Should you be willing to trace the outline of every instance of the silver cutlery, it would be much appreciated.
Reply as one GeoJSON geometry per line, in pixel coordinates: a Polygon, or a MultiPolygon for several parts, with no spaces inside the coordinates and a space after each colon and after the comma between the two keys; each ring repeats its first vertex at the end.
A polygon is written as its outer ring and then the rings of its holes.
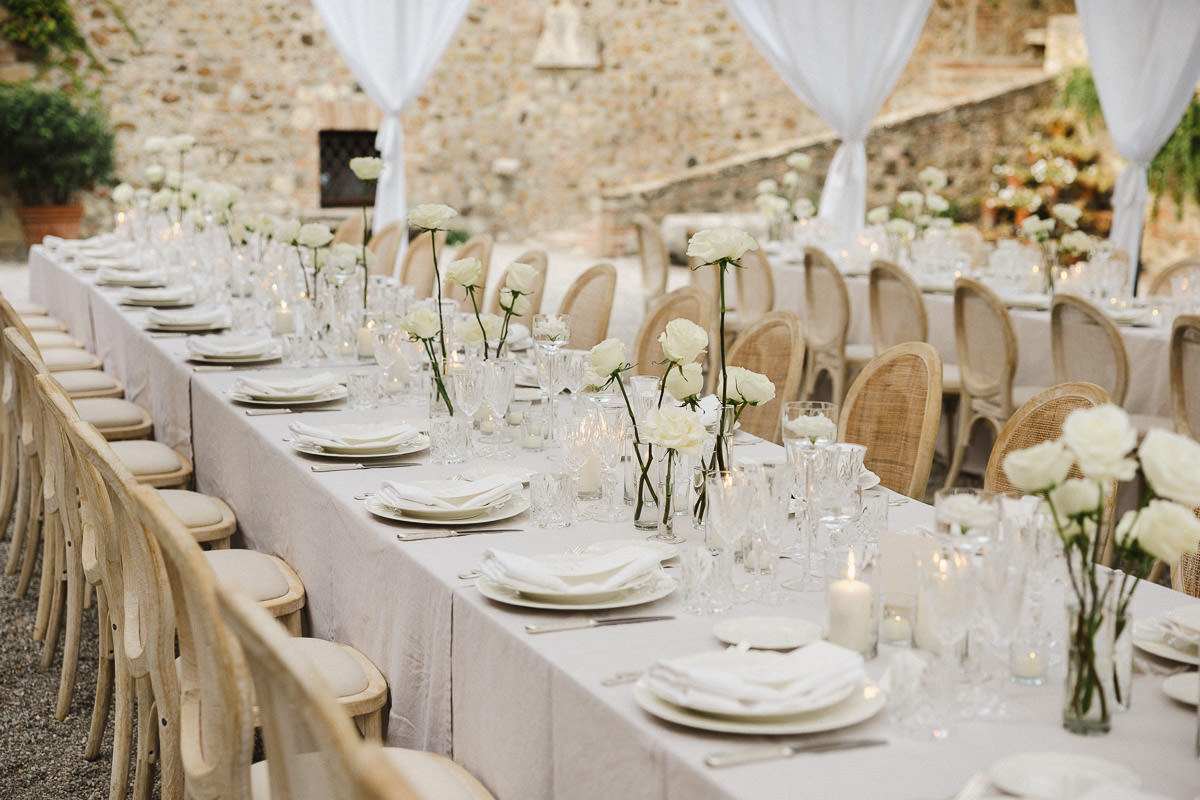
{"type": "Polygon", "coordinates": [[[603,680],[601,684],[606,687],[624,685],[635,682],[642,677],[643,673],[640,671],[629,671],[627,672],[617,672],[612,676],[603,680]]]}
{"type": "Polygon", "coordinates": [[[531,623],[524,626],[527,633],[533,634],[582,629],[604,626],[671,620],[676,617],[669,615],[646,615],[638,616],[576,619],[545,623],[531,623]]]}
{"type": "Polygon", "coordinates": [[[294,409],[289,407],[277,408],[249,409],[245,411],[246,416],[254,416],[275,415],[299,413],[306,413],[329,412],[345,410],[343,406],[327,408],[312,408],[294,409]]]}
{"type": "Polygon", "coordinates": [[[460,573],[456,576],[459,580],[472,580],[478,578],[481,574],[479,569],[473,569],[466,572],[460,573]]]}
{"type": "Polygon", "coordinates": [[[745,748],[737,750],[711,754],[705,758],[705,763],[711,767],[726,767],[785,758],[804,753],[818,753],[877,746],[887,744],[887,739],[866,738],[858,739],[772,744],[745,748]]]}
{"type": "Polygon", "coordinates": [[[188,333],[180,332],[153,332],[149,334],[150,338],[157,339],[183,338],[189,335],[188,333]]]}
{"type": "Polygon", "coordinates": [[[520,532],[525,529],[509,527],[511,528],[444,529],[419,532],[405,533],[397,533],[397,540],[402,541],[415,541],[432,539],[447,538],[477,534],[488,534],[510,532],[520,532]]]}
{"type": "Polygon", "coordinates": [[[408,467],[418,466],[419,462],[407,461],[405,462],[383,462],[361,463],[357,462],[342,464],[319,464],[311,466],[311,472],[329,472],[372,469],[408,467]]]}
{"type": "Polygon", "coordinates": [[[234,370],[232,365],[200,365],[193,367],[193,373],[200,373],[223,372],[234,370]]]}

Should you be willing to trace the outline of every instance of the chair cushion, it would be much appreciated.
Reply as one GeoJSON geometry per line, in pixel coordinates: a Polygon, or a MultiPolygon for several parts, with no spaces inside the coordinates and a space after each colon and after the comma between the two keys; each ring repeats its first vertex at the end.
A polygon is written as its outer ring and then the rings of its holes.
{"type": "Polygon", "coordinates": [[[174,472],[180,469],[182,465],[178,454],[168,446],[159,442],[143,440],[129,440],[109,442],[121,463],[135,476],[143,476],[174,472]]]}
{"type": "Polygon", "coordinates": [[[197,492],[174,489],[159,489],[158,492],[171,510],[186,527],[193,528],[204,527],[220,523],[224,518],[221,509],[210,496],[197,492]]]}
{"type": "Polygon", "coordinates": [[[847,344],[845,348],[845,357],[846,363],[851,365],[862,364],[866,364],[874,358],[875,354],[873,345],[869,344],[847,344]]]}
{"type": "MultiPolygon", "coordinates": [[[[413,792],[413,797],[443,800],[493,800],[493,796],[465,769],[449,759],[433,753],[394,747],[384,747],[381,752],[392,766],[403,774],[413,792]]],[[[252,764],[250,774],[251,800],[270,800],[269,762],[264,760],[252,764]]],[[[328,780],[323,758],[318,754],[306,753],[298,756],[298,763],[292,767],[294,775],[305,775],[305,761],[313,762],[312,785],[321,786],[328,780]]],[[[330,787],[331,792],[340,787],[330,787]]]]}
{"type": "Polygon", "coordinates": [[[118,381],[103,371],[92,369],[85,370],[68,370],[55,372],[54,378],[64,389],[68,394],[107,391],[115,389],[120,386],[118,381]]]}
{"type": "Polygon", "coordinates": [[[298,637],[291,640],[306,659],[310,661],[337,697],[345,697],[356,694],[366,689],[368,685],[368,678],[353,657],[339,644],[316,638],[298,637]]]}
{"type": "Polygon", "coordinates": [[[82,349],[62,348],[51,348],[41,353],[43,362],[49,371],[56,372],[72,370],[99,369],[102,362],[97,356],[82,349]]]}
{"type": "Polygon", "coordinates": [[[82,349],[82,342],[68,333],[55,330],[38,330],[30,332],[36,346],[41,350],[59,348],[67,348],[82,349]]]}
{"type": "Polygon", "coordinates": [[[45,316],[26,316],[22,315],[21,320],[28,330],[32,332],[41,331],[65,331],[66,327],[64,323],[56,318],[45,316]]]}
{"type": "Polygon", "coordinates": [[[256,601],[270,600],[286,594],[289,588],[287,581],[272,558],[266,554],[248,550],[230,549],[204,552],[218,580],[240,586],[256,601]]]}
{"type": "Polygon", "coordinates": [[[47,314],[47,310],[44,306],[28,301],[12,301],[11,304],[15,312],[20,316],[43,316],[47,314]]]}
{"type": "Polygon", "coordinates": [[[147,417],[141,407],[130,401],[116,398],[81,398],[74,401],[77,411],[82,419],[100,428],[126,427],[143,423],[147,417]]]}

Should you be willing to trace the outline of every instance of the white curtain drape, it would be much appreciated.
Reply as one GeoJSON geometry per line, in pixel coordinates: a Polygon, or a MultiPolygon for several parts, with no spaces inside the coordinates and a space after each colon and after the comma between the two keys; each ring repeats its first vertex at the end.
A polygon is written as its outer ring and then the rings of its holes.
{"type": "Polygon", "coordinates": [[[1085,38],[1091,67],[1105,121],[1118,153],[1129,162],[1116,181],[1113,197],[1114,217],[1109,240],[1130,254],[1130,287],[1135,281],[1148,194],[1147,173],[1149,164],[1173,132],[1187,108],[1200,76],[1200,5],[1193,0],[1075,0],[1085,38]]]}
{"type": "Polygon", "coordinates": [[[912,53],[929,12],[932,0],[725,0],[750,39],[802,101],[813,110],[843,139],[827,174],[820,201],[819,216],[833,223],[848,240],[862,228],[865,214],[867,169],[865,141],[873,119],[899,78],[912,53]]]}
{"type": "Polygon", "coordinates": [[[377,186],[373,225],[376,231],[389,222],[406,217],[403,111],[418,95],[449,43],[465,14],[470,0],[387,0],[312,0],[333,42],[363,90],[385,115],[377,135],[376,145],[386,164],[377,186]]]}

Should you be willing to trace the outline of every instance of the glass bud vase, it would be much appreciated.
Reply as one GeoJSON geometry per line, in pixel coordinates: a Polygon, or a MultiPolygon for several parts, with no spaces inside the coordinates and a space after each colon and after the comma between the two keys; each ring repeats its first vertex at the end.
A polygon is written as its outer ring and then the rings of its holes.
{"type": "Polygon", "coordinates": [[[1107,734],[1111,727],[1111,715],[1115,709],[1112,695],[1113,657],[1113,627],[1111,615],[1106,607],[1107,587],[1107,575],[1097,574],[1098,587],[1094,596],[1081,599],[1069,594],[1067,598],[1068,646],[1066,675],[1063,703],[1063,725],[1069,732],[1090,736],[1107,734]]]}
{"type": "Polygon", "coordinates": [[[659,503],[662,493],[662,483],[659,475],[660,467],[658,461],[659,449],[647,444],[632,444],[638,458],[632,456],[628,464],[632,482],[632,494],[634,510],[634,525],[639,530],[653,532],[657,530],[659,525],[659,503]]]}

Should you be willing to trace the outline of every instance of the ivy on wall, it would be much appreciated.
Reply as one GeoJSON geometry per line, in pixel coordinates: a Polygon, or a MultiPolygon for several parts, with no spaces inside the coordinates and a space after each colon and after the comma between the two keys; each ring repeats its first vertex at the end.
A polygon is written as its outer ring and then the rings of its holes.
{"type": "MultiPolygon", "coordinates": [[[[77,90],[85,90],[83,79],[90,72],[104,72],[105,68],[78,27],[74,12],[68,0],[0,0],[0,9],[4,9],[0,21],[0,36],[31,51],[38,66],[39,77],[54,69],[62,69],[77,90]]],[[[140,39],[129,23],[122,9],[112,0],[102,0],[136,44],[140,45],[140,39]]]]}

